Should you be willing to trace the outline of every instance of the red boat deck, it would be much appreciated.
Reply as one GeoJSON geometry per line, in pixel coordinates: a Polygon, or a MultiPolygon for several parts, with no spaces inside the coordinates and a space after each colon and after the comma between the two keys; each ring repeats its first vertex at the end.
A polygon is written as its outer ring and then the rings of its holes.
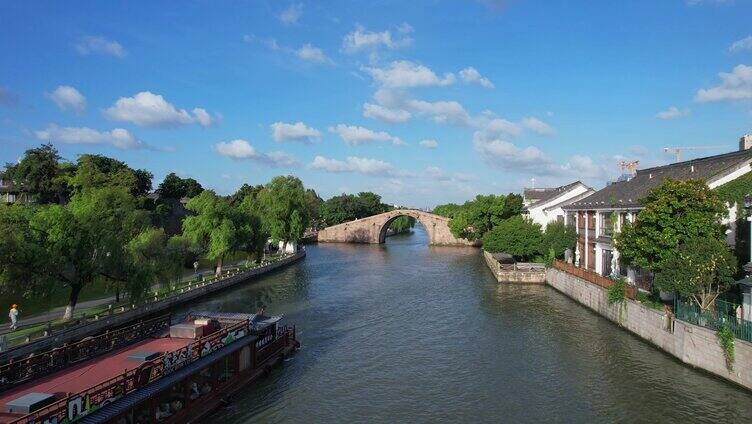
{"type": "Polygon", "coordinates": [[[55,394],[58,399],[65,397],[68,393],[77,393],[110,379],[124,372],[138,367],[142,362],[129,361],[128,356],[134,353],[147,351],[160,352],[167,352],[177,350],[190,344],[195,339],[166,338],[150,339],[135,343],[117,351],[112,352],[64,369],[43,378],[37,379],[1,394],[0,395],[0,423],[7,423],[19,417],[19,415],[5,413],[6,402],[32,392],[55,394]]]}

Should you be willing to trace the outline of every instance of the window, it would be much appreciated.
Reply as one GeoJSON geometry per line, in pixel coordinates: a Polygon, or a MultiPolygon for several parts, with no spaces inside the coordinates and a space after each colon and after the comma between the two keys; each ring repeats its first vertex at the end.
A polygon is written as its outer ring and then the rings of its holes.
{"type": "Polygon", "coordinates": [[[613,234],[614,226],[615,226],[614,217],[613,213],[609,212],[600,213],[599,218],[599,233],[604,236],[609,236],[609,237],[613,234]]]}

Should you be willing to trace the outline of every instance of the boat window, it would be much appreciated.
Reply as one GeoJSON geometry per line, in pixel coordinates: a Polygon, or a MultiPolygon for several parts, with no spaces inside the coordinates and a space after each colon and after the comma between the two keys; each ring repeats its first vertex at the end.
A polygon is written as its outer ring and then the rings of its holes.
{"type": "Polygon", "coordinates": [[[151,412],[151,406],[149,401],[145,401],[133,408],[130,412],[126,419],[126,424],[150,424],[152,421],[151,417],[154,415],[151,412]]]}
{"type": "Polygon", "coordinates": [[[193,375],[190,379],[189,396],[189,400],[195,400],[210,393],[216,385],[214,375],[217,374],[212,372],[213,366],[210,366],[193,375]]]}
{"type": "Polygon", "coordinates": [[[236,372],[235,365],[236,367],[236,354],[225,357],[220,363],[224,364],[222,372],[219,377],[219,381],[223,383],[230,380],[235,376],[236,372]]]}

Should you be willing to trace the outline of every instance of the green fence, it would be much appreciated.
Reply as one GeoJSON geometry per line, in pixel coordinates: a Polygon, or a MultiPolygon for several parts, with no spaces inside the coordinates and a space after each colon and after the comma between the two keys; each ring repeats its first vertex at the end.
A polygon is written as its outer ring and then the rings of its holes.
{"type": "Polygon", "coordinates": [[[675,300],[675,315],[677,319],[681,320],[715,330],[717,330],[726,325],[734,334],[736,338],[747,341],[752,342],[752,322],[742,319],[737,319],[737,310],[738,304],[721,300],[716,300],[714,309],[706,311],[702,311],[697,304],[681,299],[675,300]]]}

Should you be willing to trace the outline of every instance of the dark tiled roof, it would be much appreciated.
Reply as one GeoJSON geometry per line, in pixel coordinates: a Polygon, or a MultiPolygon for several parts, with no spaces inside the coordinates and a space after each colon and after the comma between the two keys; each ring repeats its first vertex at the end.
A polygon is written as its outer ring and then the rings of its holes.
{"type": "Polygon", "coordinates": [[[677,180],[700,179],[707,182],[726,174],[752,159],[752,150],[744,150],[713,156],[695,159],[668,165],[638,170],[633,178],[627,181],[620,181],[609,184],[604,188],[585,198],[564,207],[564,209],[591,209],[617,207],[641,207],[640,200],[647,196],[648,192],[670,178],[677,180]]]}
{"type": "Polygon", "coordinates": [[[569,190],[580,184],[582,184],[580,180],[563,186],[551,188],[525,188],[523,192],[523,196],[526,201],[531,201],[531,204],[526,207],[528,208],[533,207],[540,203],[544,203],[569,190]]]}

